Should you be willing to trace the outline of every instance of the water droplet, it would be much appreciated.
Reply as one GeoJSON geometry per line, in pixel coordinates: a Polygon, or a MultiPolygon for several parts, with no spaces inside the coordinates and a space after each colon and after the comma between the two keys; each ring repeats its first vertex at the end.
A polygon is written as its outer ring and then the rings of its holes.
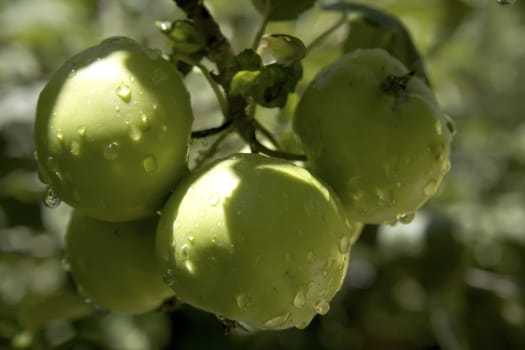
{"type": "Polygon", "coordinates": [[[243,294],[239,294],[238,296],[237,294],[236,301],[237,305],[240,309],[244,309],[251,303],[251,299],[249,295],[243,294]]]}
{"type": "Polygon", "coordinates": [[[345,236],[342,237],[339,242],[339,250],[341,254],[346,254],[350,251],[351,241],[349,237],[345,235],[345,236]]]}
{"type": "Polygon", "coordinates": [[[438,144],[433,144],[428,146],[428,149],[433,156],[437,161],[442,161],[444,158],[444,153],[443,148],[444,150],[444,145],[440,143],[438,144]]]}
{"type": "Polygon", "coordinates": [[[442,134],[443,130],[442,131],[442,126],[440,120],[436,120],[435,123],[435,129],[437,134],[440,135],[442,134]]]}
{"type": "Polygon", "coordinates": [[[86,135],[86,127],[84,126],[82,126],[78,128],[77,131],[78,135],[82,136],[82,137],[86,135]]]}
{"type": "Polygon", "coordinates": [[[446,159],[441,164],[441,169],[442,174],[445,174],[449,172],[451,167],[451,163],[450,160],[446,159]]]}
{"type": "Polygon", "coordinates": [[[190,260],[186,260],[184,264],[189,273],[194,273],[195,269],[193,264],[190,260]]]}
{"type": "Polygon", "coordinates": [[[330,309],[330,305],[329,304],[326,300],[322,299],[314,305],[314,307],[317,313],[321,315],[324,315],[328,313],[330,309]]]}
{"type": "Polygon", "coordinates": [[[195,239],[196,238],[192,235],[189,235],[188,238],[189,243],[192,244],[194,243],[195,239]]]}
{"type": "Polygon", "coordinates": [[[409,211],[398,215],[398,219],[401,223],[406,224],[407,224],[413,221],[416,215],[416,212],[414,211],[409,211]]]}
{"type": "Polygon", "coordinates": [[[129,86],[127,84],[123,83],[117,87],[116,92],[119,98],[126,102],[129,102],[131,99],[131,90],[129,86]]]}
{"type": "Polygon", "coordinates": [[[76,71],[75,69],[71,69],[71,71],[69,73],[69,78],[74,77],[76,75],[76,71]]]}
{"type": "Polygon", "coordinates": [[[49,208],[54,208],[58,207],[61,203],[61,199],[56,195],[49,185],[46,189],[44,196],[44,205],[49,208]]]}
{"type": "Polygon", "coordinates": [[[145,114],[141,114],[141,117],[140,117],[142,125],[145,131],[151,127],[151,121],[149,117],[145,114]]]}
{"type": "Polygon", "coordinates": [[[116,105],[115,107],[115,111],[120,112],[120,106],[116,105]]]}
{"type": "Polygon", "coordinates": [[[61,130],[62,129],[58,129],[56,133],[56,137],[59,142],[63,142],[64,140],[64,136],[61,130]]]}
{"type": "Polygon", "coordinates": [[[162,276],[164,283],[166,283],[168,286],[173,287],[175,284],[175,278],[173,270],[169,269],[168,269],[162,276]]]}
{"type": "Polygon", "coordinates": [[[130,75],[129,80],[132,84],[135,80],[136,79],[132,76],[131,77],[130,75]]]}
{"type": "Polygon", "coordinates": [[[290,314],[291,313],[287,312],[285,313],[272,318],[265,322],[265,326],[269,328],[274,328],[283,326],[289,318],[290,314]]]}
{"type": "Polygon", "coordinates": [[[509,5],[513,4],[515,0],[496,0],[496,2],[500,5],[509,5]]]}
{"type": "Polygon", "coordinates": [[[306,328],[310,323],[310,321],[304,321],[302,322],[301,322],[295,325],[296,328],[300,330],[302,330],[306,328]]]}
{"type": "Polygon", "coordinates": [[[153,110],[157,110],[158,109],[158,105],[157,104],[153,104],[152,106],[153,110]]]}
{"type": "Polygon", "coordinates": [[[145,171],[145,172],[149,173],[153,172],[157,170],[157,164],[156,160],[154,156],[149,156],[145,158],[144,159],[142,163],[143,167],[143,168],[145,171]]]}
{"type": "Polygon", "coordinates": [[[208,204],[211,206],[216,206],[220,201],[220,194],[217,192],[215,192],[211,194],[208,199],[208,204]]]}
{"type": "Polygon", "coordinates": [[[119,144],[116,142],[112,142],[106,146],[103,152],[104,158],[107,160],[114,160],[118,158],[119,144]]]}
{"type": "Polygon", "coordinates": [[[424,194],[427,196],[431,196],[435,194],[437,190],[437,182],[434,180],[429,180],[425,186],[423,190],[424,194]]]}
{"type": "Polygon", "coordinates": [[[185,260],[189,258],[189,256],[190,246],[187,244],[183,244],[181,248],[181,254],[183,259],[185,260]]]}
{"type": "Polygon", "coordinates": [[[391,206],[395,205],[395,201],[394,194],[392,190],[382,189],[378,188],[377,190],[376,188],[376,195],[379,200],[380,204],[380,205],[387,206],[391,206]]]}
{"type": "Polygon", "coordinates": [[[78,156],[80,153],[80,142],[76,140],[74,140],[71,142],[70,149],[70,153],[75,156],[78,156]]]}
{"type": "Polygon", "coordinates": [[[129,136],[134,142],[141,140],[142,136],[142,130],[135,124],[131,123],[127,123],[128,125],[128,130],[129,136]]]}
{"type": "Polygon", "coordinates": [[[293,301],[293,305],[297,308],[300,308],[304,306],[306,302],[306,297],[305,293],[301,290],[299,290],[295,296],[293,301]]]}

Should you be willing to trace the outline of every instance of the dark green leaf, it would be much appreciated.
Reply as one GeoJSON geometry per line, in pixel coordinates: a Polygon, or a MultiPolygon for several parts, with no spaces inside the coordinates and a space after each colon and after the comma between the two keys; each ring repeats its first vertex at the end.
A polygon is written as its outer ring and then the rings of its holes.
{"type": "Polygon", "coordinates": [[[296,18],[302,13],[312,7],[316,0],[252,0],[253,4],[260,13],[264,16],[268,10],[268,19],[271,21],[277,21],[292,20],[296,18]]]}

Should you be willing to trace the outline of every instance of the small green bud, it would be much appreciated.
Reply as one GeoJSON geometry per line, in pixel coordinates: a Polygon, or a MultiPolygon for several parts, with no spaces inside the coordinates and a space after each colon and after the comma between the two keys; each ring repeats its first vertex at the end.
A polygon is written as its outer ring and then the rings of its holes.
{"type": "Polygon", "coordinates": [[[156,21],[156,27],[171,40],[173,51],[188,54],[192,54],[200,51],[205,48],[205,40],[204,36],[195,26],[191,20],[178,20],[173,22],[163,21],[156,21]]]}

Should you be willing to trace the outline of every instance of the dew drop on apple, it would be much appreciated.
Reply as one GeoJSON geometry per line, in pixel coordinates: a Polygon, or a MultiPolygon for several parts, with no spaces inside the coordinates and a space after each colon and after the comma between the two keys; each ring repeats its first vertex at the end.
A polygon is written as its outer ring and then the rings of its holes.
{"type": "Polygon", "coordinates": [[[191,260],[186,260],[184,263],[185,268],[189,271],[187,272],[193,273],[195,272],[195,268],[191,260]]]}
{"type": "Polygon", "coordinates": [[[293,303],[294,307],[299,308],[303,307],[305,305],[306,301],[306,297],[305,293],[301,290],[299,290],[296,294],[294,298],[293,303]]]}
{"type": "Polygon", "coordinates": [[[44,196],[44,200],[43,202],[46,207],[50,208],[54,208],[58,207],[61,203],[62,202],[61,200],[49,186],[46,189],[44,196]]]}
{"type": "Polygon", "coordinates": [[[217,206],[219,204],[220,200],[220,194],[217,192],[215,192],[211,194],[208,199],[208,204],[213,207],[217,206]]]}
{"type": "Polygon", "coordinates": [[[339,244],[339,252],[342,254],[347,254],[350,250],[351,242],[350,238],[346,235],[345,235],[340,239],[339,244]]]}
{"type": "Polygon", "coordinates": [[[136,142],[141,140],[142,136],[142,131],[139,127],[138,125],[131,123],[127,123],[128,125],[128,130],[129,136],[131,140],[136,142]]]}
{"type": "Polygon", "coordinates": [[[279,327],[284,325],[290,316],[290,313],[288,312],[281,314],[274,317],[270,319],[265,322],[265,326],[270,328],[274,328],[279,327]]]}
{"type": "Polygon", "coordinates": [[[151,121],[149,117],[145,114],[141,114],[140,120],[142,125],[145,130],[149,129],[151,126],[151,121]]]}
{"type": "Polygon", "coordinates": [[[103,155],[106,160],[114,160],[118,158],[119,152],[119,144],[116,142],[111,142],[104,148],[103,155]]]}
{"type": "Polygon", "coordinates": [[[326,300],[322,299],[321,300],[317,302],[314,306],[315,309],[318,314],[323,315],[327,314],[328,313],[330,309],[330,305],[329,304],[326,300]]]}
{"type": "Polygon", "coordinates": [[[449,172],[451,167],[451,163],[450,160],[446,159],[441,164],[441,169],[442,174],[445,174],[449,172]]]}
{"type": "Polygon", "coordinates": [[[116,93],[119,98],[125,102],[129,102],[131,99],[131,89],[127,84],[123,83],[119,85],[116,90],[116,93]]]}
{"type": "Polygon", "coordinates": [[[297,329],[302,330],[306,328],[310,323],[310,321],[302,321],[304,322],[297,323],[295,326],[297,329]]]}
{"type": "Polygon", "coordinates": [[[86,128],[85,126],[82,126],[78,127],[77,131],[78,135],[82,137],[86,136],[86,128]]]}
{"type": "Polygon", "coordinates": [[[80,152],[80,142],[76,140],[74,140],[71,142],[70,149],[70,153],[75,156],[79,156],[80,152]]]}
{"type": "Polygon", "coordinates": [[[426,196],[431,196],[435,194],[437,190],[437,182],[434,180],[432,179],[428,181],[424,187],[423,191],[426,196]]]}
{"type": "Polygon", "coordinates": [[[64,136],[61,130],[62,129],[58,129],[56,133],[56,137],[59,142],[63,142],[64,140],[64,136]]]}
{"type": "Polygon", "coordinates": [[[190,246],[187,244],[183,244],[181,248],[181,254],[183,259],[188,259],[189,257],[190,246]]]}
{"type": "Polygon", "coordinates": [[[241,309],[245,309],[250,303],[250,296],[243,293],[236,295],[236,300],[237,306],[241,309]]]}
{"type": "Polygon", "coordinates": [[[414,211],[409,211],[404,213],[403,213],[398,216],[398,219],[401,223],[406,224],[407,224],[413,221],[416,215],[416,212],[414,211]]]}
{"type": "Polygon", "coordinates": [[[157,169],[157,164],[156,160],[154,156],[147,156],[147,157],[143,159],[142,165],[145,172],[147,173],[151,173],[156,171],[157,169]]]}

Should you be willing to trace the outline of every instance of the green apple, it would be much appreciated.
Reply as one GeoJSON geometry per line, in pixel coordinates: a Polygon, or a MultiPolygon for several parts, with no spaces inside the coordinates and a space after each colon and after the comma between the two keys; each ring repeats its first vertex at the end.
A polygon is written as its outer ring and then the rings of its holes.
{"type": "Polygon", "coordinates": [[[156,220],[151,220],[120,223],[109,223],[90,218],[78,211],[74,211],[67,229],[66,238],[66,257],[70,267],[70,271],[81,293],[94,304],[110,311],[132,314],[138,314],[153,310],[161,304],[163,300],[173,295],[171,289],[163,282],[161,272],[155,252],[155,242],[156,220]]]}
{"type": "Polygon", "coordinates": [[[157,231],[157,251],[165,278],[172,287],[178,299],[203,310],[262,329],[305,328],[317,313],[324,314],[329,311],[329,303],[341,286],[347,270],[350,247],[362,226],[349,223],[338,200],[329,189],[306,170],[287,161],[254,154],[238,154],[203,167],[181,181],[162,212],[157,231]]]}
{"type": "Polygon", "coordinates": [[[334,188],[345,207],[350,220],[373,224],[411,221],[416,210],[435,194],[450,166],[450,152],[451,132],[448,128],[448,123],[431,90],[420,78],[413,76],[401,62],[382,49],[362,49],[343,56],[319,72],[303,94],[296,110],[294,127],[302,142],[312,171],[334,188]]]}
{"type": "Polygon", "coordinates": [[[116,37],[109,39],[76,55],[63,64],[51,77],[38,99],[35,126],[35,137],[37,161],[42,180],[47,183],[57,196],[70,205],[98,219],[109,221],[129,221],[143,218],[154,213],[163,203],[168,192],[187,169],[186,161],[193,117],[188,93],[178,72],[170,63],[163,60],[157,52],[144,48],[130,38],[116,37]]]}

